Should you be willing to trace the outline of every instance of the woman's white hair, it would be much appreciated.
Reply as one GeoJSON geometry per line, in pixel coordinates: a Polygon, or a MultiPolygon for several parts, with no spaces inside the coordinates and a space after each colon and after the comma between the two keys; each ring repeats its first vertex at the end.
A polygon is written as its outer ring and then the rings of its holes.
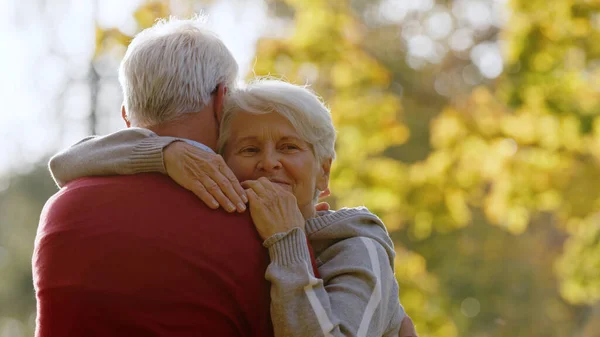
{"type": "Polygon", "coordinates": [[[312,145],[315,156],[319,163],[329,159],[335,159],[335,143],[336,133],[332,121],[330,111],[316,94],[305,86],[300,86],[273,79],[258,79],[248,84],[245,88],[238,88],[226,97],[220,131],[218,146],[219,152],[223,153],[226,143],[230,136],[230,129],[232,121],[236,113],[241,111],[252,114],[265,114],[275,112],[286,118],[292,125],[303,140],[312,145]]]}
{"type": "Polygon", "coordinates": [[[119,80],[123,90],[125,109],[133,126],[147,127],[174,120],[186,113],[198,112],[209,103],[214,90],[220,83],[233,88],[238,72],[238,66],[230,51],[214,33],[204,28],[206,19],[200,15],[188,20],[182,20],[174,18],[160,20],[152,27],[144,30],[135,36],[128,48],[119,70],[119,80]]]}

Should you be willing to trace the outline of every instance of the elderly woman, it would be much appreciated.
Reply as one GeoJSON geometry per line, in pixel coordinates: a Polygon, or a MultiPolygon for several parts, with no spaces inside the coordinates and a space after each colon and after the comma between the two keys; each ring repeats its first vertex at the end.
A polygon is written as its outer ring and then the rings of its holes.
{"type": "MultiPolygon", "coordinates": [[[[398,336],[401,323],[407,317],[398,300],[398,285],[394,277],[394,251],[393,244],[382,221],[365,208],[346,208],[336,211],[316,211],[315,206],[321,192],[327,190],[331,164],[334,158],[335,131],[328,110],[314,94],[306,88],[275,80],[260,80],[234,92],[227,97],[220,127],[219,154],[245,189],[252,219],[270,254],[271,262],[266,272],[266,279],[271,282],[271,313],[275,336],[398,336]],[[311,247],[314,253],[319,275],[315,275],[311,266],[311,247]]],[[[132,128],[109,136],[88,138],[51,159],[51,170],[59,185],[82,176],[109,174],[128,174],[156,171],[168,174],[186,188],[201,190],[197,194],[210,206],[215,208],[217,199],[229,212],[236,209],[224,195],[232,195],[223,188],[227,183],[210,180],[209,166],[198,148],[176,140],[164,150],[164,169],[162,147],[170,142],[147,130],[132,128]]]]}

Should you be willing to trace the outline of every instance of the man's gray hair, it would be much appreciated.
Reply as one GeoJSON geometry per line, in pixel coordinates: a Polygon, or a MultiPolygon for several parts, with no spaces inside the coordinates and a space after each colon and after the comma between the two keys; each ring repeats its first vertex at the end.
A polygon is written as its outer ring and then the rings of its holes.
{"type": "Polygon", "coordinates": [[[246,87],[234,90],[225,100],[218,145],[219,152],[222,154],[227,141],[230,137],[230,129],[232,121],[236,113],[241,111],[252,114],[263,114],[275,112],[286,118],[292,125],[303,140],[312,145],[315,156],[319,163],[329,159],[335,159],[335,142],[336,134],[329,110],[315,93],[305,86],[300,86],[273,79],[259,79],[249,83],[246,87]]]}
{"type": "Polygon", "coordinates": [[[220,83],[233,88],[238,72],[238,66],[230,51],[214,33],[205,28],[205,18],[198,16],[188,20],[182,20],[174,18],[160,20],[152,27],[144,30],[135,36],[128,48],[119,70],[119,80],[123,90],[126,111],[133,126],[145,127],[152,126],[177,119],[184,114],[201,111],[210,101],[211,95],[220,83]]]}

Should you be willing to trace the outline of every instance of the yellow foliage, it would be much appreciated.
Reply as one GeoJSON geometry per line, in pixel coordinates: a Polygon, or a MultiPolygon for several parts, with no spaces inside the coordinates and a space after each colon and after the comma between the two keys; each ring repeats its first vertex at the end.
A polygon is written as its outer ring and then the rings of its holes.
{"type": "Polygon", "coordinates": [[[137,9],[134,13],[134,17],[140,28],[141,29],[149,28],[155,23],[157,19],[169,17],[170,13],[169,1],[161,0],[149,0],[137,9]]]}
{"type": "Polygon", "coordinates": [[[540,145],[545,148],[549,150],[557,150],[560,145],[560,123],[557,117],[553,115],[542,115],[537,120],[537,138],[540,145]]]}
{"type": "Polygon", "coordinates": [[[431,126],[431,143],[434,148],[444,148],[452,146],[463,138],[467,134],[467,130],[458,114],[451,108],[448,108],[440,114],[437,118],[432,121],[431,126]]]}
{"type": "Polygon", "coordinates": [[[508,115],[502,120],[502,131],[508,136],[516,140],[520,144],[528,145],[534,143],[536,140],[536,128],[537,118],[533,115],[525,113],[520,113],[522,114],[508,115]]]}
{"type": "Polygon", "coordinates": [[[600,274],[598,274],[598,266],[600,266],[600,226],[597,224],[600,219],[599,215],[592,215],[582,220],[578,226],[576,232],[569,239],[564,246],[565,254],[556,262],[556,269],[559,276],[563,281],[561,284],[561,292],[566,299],[573,303],[595,303],[600,296],[600,274]]]}
{"type": "MultiPolygon", "coordinates": [[[[501,38],[505,41],[507,41],[507,48],[503,48],[505,58],[508,64],[513,64],[517,62],[528,42],[527,35],[530,31],[532,24],[530,17],[517,10],[515,10],[512,15],[510,25],[506,25],[505,29],[501,30],[501,38]]],[[[517,1],[513,1],[514,4],[517,1]]]]}
{"type": "Polygon", "coordinates": [[[453,321],[446,317],[440,308],[443,302],[441,298],[438,283],[426,270],[426,263],[424,258],[418,254],[396,247],[396,257],[394,265],[396,274],[400,287],[400,299],[406,311],[414,319],[419,336],[454,337],[458,337],[457,328],[453,321]]]}
{"type": "Polygon", "coordinates": [[[559,134],[562,145],[565,149],[569,151],[578,152],[583,151],[584,147],[583,137],[580,132],[581,128],[581,124],[580,119],[573,115],[569,115],[562,117],[560,123],[560,134],[559,134]]]}
{"type": "Polygon", "coordinates": [[[509,208],[506,216],[504,225],[511,233],[516,234],[520,234],[524,232],[529,222],[529,213],[527,209],[523,207],[516,206],[509,208]]]}
{"type": "Polygon", "coordinates": [[[491,190],[485,199],[484,206],[484,210],[486,215],[491,222],[495,224],[499,224],[502,223],[507,212],[508,206],[507,197],[511,189],[511,183],[506,173],[505,175],[498,177],[491,187],[491,190]]]}
{"type": "Polygon", "coordinates": [[[490,104],[494,101],[494,99],[492,95],[487,88],[483,87],[478,87],[473,90],[471,98],[473,102],[476,106],[486,106],[490,104]]]}
{"type": "Polygon", "coordinates": [[[586,55],[584,51],[581,48],[573,47],[568,49],[564,58],[564,64],[565,70],[577,70],[585,67],[586,55]]]}
{"type": "Polygon", "coordinates": [[[465,226],[470,222],[471,218],[471,213],[468,207],[466,200],[464,191],[457,189],[452,190],[446,190],[445,195],[446,204],[449,210],[449,212],[455,223],[460,226],[465,226]]]}
{"type": "Polygon", "coordinates": [[[589,19],[580,18],[573,20],[573,35],[577,36],[578,37],[584,37],[590,32],[590,28],[589,19]]]}
{"type": "Polygon", "coordinates": [[[403,229],[406,221],[406,215],[402,213],[402,212],[398,210],[398,205],[394,205],[394,208],[386,212],[384,212],[381,218],[387,228],[388,232],[392,232],[397,231],[403,229]]]}
{"type": "MultiPolygon", "coordinates": [[[[169,1],[163,0],[148,0],[138,8],[133,14],[134,18],[137,23],[140,30],[151,27],[158,19],[167,18],[170,14],[170,8],[169,1]]],[[[96,25],[96,32],[95,57],[106,52],[116,46],[127,47],[133,38],[134,37],[125,34],[116,28],[104,29],[96,25]]]]}
{"type": "MultiPolygon", "coordinates": [[[[398,161],[389,158],[379,157],[377,158],[373,158],[369,160],[368,164],[370,168],[368,172],[368,177],[374,182],[378,184],[397,184],[404,185],[408,184],[406,167],[398,161]]],[[[404,187],[406,190],[407,186],[404,187]]]]}
{"type": "Polygon", "coordinates": [[[537,197],[537,208],[542,211],[553,211],[558,208],[562,201],[561,195],[555,190],[547,190],[540,193],[537,197]]]}
{"type": "MultiPolygon", "coordinates": [[[[444,228],[438,221],[443,220],[459,228],[471,207],[482,207],[487,220],[514,234],[523,233],[540,212],[550,216],[560,227],[571,233],[593,224],[587,219],[600,212],[600,124],[599,66],[591,60],[598,58],[600,51],[596,44],[597,22],[589,18],[600,9],[597,2],[578,0],[571,1],[513,0],[510,23],[502,28],[501,35],[507,46],[504,50],[506,62],[518,71],[500,77],[491,89],[479,88],[472,91],[468,99],[445,108],[431,123],[431,144],[434,149],[426,159],[407,167],[412,189],[407,191],[409,209],[414,218],[415,236],[423,237],[433,230],[444,228]],[[432,196],[436,191],[446,195],[444,208],[432,196]]],[[[573,301],[597,301],[600,297],[600,278],[586,274],[600,265],[596,258],[569,268],[566,256],[561,270],[563,295],[573,301]],[[582,279],[591,279],[590,283],[583,283],[582,279]]],[[[569,246],[569,259],[576,260],[585,252],[592,252],[591,243],[580,238],[569,246]]]]}
{"type": "Polygon", "coordinates": [[[119,30],[115,28],[109,29],[103,29],[96,25],[96,42],[95,53],[94,57],[104,53],[110,50],[116,46],[120,46],[124,47],[128,46],[132,38],[132,37],[127,35],[123,33],[119,30]]]}
{"type": "MultiPolygon", "coordinates": [[[[384,140],[384,144],[387,144],[387,147],[404,144],[408,140],[410,131],[405,125],[399,124],[393,124],[381,131],[385,134],[384,140]]],[[[381,146],[384,148],[386,146],[381,146]]]]}
{"type": "Polygon", "coordinates": [[[421,240],[428,238],[431,234],[433,229],[432,224],[433,226],[433,218],[431,213],[426,211],[418,212],[414,218],[414,224],[412,228],[413,234],[416,239],[421,240]]]}

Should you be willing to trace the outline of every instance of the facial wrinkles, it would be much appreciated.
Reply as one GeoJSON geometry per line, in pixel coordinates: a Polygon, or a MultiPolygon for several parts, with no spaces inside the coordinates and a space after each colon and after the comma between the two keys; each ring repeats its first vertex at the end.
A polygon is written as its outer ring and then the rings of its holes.
{"type": "Polygon", "coordinates": [[[253,179],[257,179],[260,177],[265,177],[280,183],[285,182],[294,185],[293,177],[288,174],[287,169],[289,165],[296,165],[294,158],[301,151],[305,149],[304,144],[292,133],[287,130],[281,130],[270,125],[260,125],[260,131],[255,130],[254,135],[249,137],[243,137],[238,149],[243,152],[245,148],[249,147],[251,148],[256,147],[257,153],[253,154],[254,163],[254,170],[253,179]]]}
{"type": "Polygon", "coordinates": [[[225,157],[227,163],[240,181],[265,177],[275,182],[282,182],[291,183],[290,187],[282,183],[281,186],[290,190],[296,197],[301,208],[312,208],[316,179],[317,164],[310,145],[301,140],[294,128],[282,117],[262,115],[249,117],[248,115],[233,121],[231,131],[232,136],[226,146],[225,157]]]}
{"type": "Polygon", "coordinates": [[[275,127],[272,125],[263,124],[263,125],[256,126],[251,130],[246,130],[241,132],[236,138],[240,139],[236,142],[238,145],[242,145],[245,143],[255,143],[264,147],[268,146],[275,147],[278,142],[282,139],[287,138],[294,138],[298,136],[293,132],[289,132],[292,130],[280,130],[280,128],[275,127]]]}

